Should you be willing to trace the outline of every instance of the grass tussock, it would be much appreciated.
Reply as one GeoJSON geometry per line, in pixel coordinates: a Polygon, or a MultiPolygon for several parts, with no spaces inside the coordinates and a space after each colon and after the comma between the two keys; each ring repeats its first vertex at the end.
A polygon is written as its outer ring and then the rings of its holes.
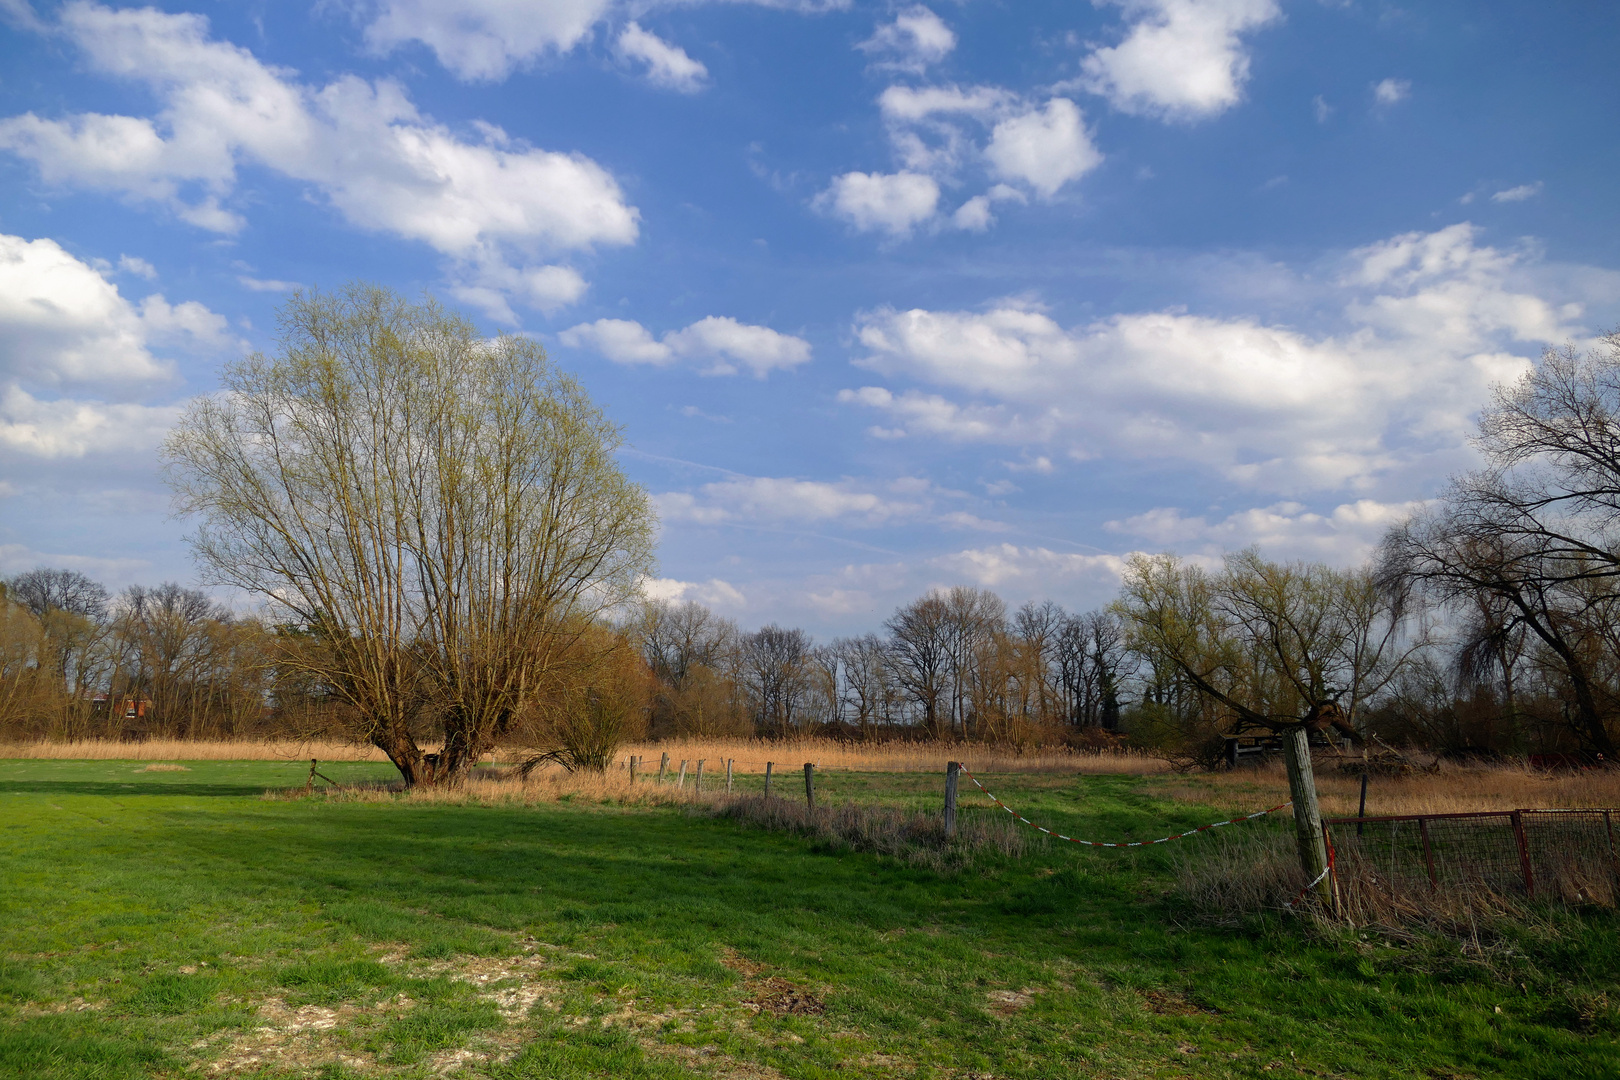
{"type": "Polygon", "coordinates": [[[772,831],[791,832],[811,838],[836,850],[857,850],[886,855],[943,872],[968,864],[976,856],[989,853],[1017,859],[1044,842],[1045,838],[1005,819],[974,816],[959,818],[957,836],[946,839],[942,816],[877,805],[846,804],[812,808],[794,800],[748,795],[724,801],[716,809],[718,815],[772,831]]]}
{"type": "MultiPolygon", "coordinates": [[[[1620,768],[1550,772],[1516,764],[1458,764],[1442,762],[1438,772],[1399,777],[1370,777],[1366,813],[1371,816],[1459,813],[1530,808],[1557,809],[1565,808],[1620,807],[1620,768]]],[[[1289,797],[1285,767],[1280,763],[1200,775],[1180,775],[1154,782],[1150,790],[1158,796],[1237,809],[1254,804],[1280,802],[1289,797]]],[[[1360,786],[1359,775],[1339,771],[1331,762],[1316,762],[1316,780],[1323,816],[1346,817],[1357,814],[1360,786]]]]}

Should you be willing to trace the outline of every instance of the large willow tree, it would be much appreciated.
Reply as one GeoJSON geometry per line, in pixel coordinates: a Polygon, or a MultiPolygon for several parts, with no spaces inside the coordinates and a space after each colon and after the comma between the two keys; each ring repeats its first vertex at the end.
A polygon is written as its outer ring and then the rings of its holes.
{"type": "Polygon", "coordinates": [[[192,547],[210,579],[255,593],[288,612],[306,632],[292,637],[282,663],[302,668],[350,707],[356,735],[383,750],[410,784],[454,778],[521,725],[549,689],[578,682],[577,667],[590,665],[587,630],[599,615],[635,595],[637,578],[651,568],[655,524],[646,493],[626,478],[613,458],[622,436],[573,379],[550,366],[540,345],[523,337],[483,338],[467,320],[430,302],[412,303],[384,289],[355,283],[336,293],[295,293],[281,311],[276,354],[255,354],[226,370],[223,393],[194,402],[165,445],[166,464],[182,511],[200,517],[192,547]],[[442,743],[437,761],[425,761],[418,734],[442,743]]]}

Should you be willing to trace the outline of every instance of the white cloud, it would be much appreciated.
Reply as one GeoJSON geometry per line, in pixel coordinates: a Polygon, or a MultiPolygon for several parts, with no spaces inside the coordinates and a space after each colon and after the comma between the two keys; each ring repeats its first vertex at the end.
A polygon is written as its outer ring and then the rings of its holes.
{"type": "Polygon", "coordinates": [[[1393,78],[1386,78],[1373,85],[1374,100],[1378,105],[1387,107],[1398,103],[1408,98],[1411,91],[1411,84],[1409,80],[1393,78]]]}
{"type": "Polygon", "coordinates": [[[736,476],[688,491],[665,492],[655,496],[662,520],[707,526],[730,524],[780,526],[836,524],[848,527],[874,527],[910,523],[930,523],[950,530],[1005,531],[1009,526],[954,507],[966,494],[941,488],[921,477],[903,477],[880,485],[847,479],[829,482],[794,478],[736,476]]]}
{"type": "Polygon", "coordinates": [[[705,582],[692,582],[669,578],[646,578],[641,583],[642,592],[651,599],[675,602],[693,601],[722,611],[742,609],[746,604],[746,596],[733,585],[719,578],[713,578],[705,582]]]}
{"type": "Polygon", "coordinates": [[[1122,112],[1193,121],[1218,114],[1240,102],[1251,64],[1241,35],[1274,22],[1282,14],[1275,0],[1120,0],[1131,23],[1125,39],[1116,46],[1097,48],[1081,61],[1083,76],[1076,85],[1106,98],[1122,112]]]}
{"type": "Polygon", "coordinates": [[[1085,583],[1115,587],[1127,566],[1127,557],[1110,554],[1083,554],[1059,552],[1043,547],[1028,547],[1005,543],[976,549],[967,549],[929,559],[926,565],[935,572],[944,571],[948,576],[938,581],[940,585],[970,584],[1021,595],[1045,597],[1085,583]]]}
{"type": "Polygon", "coordinates": [[[811,359],[811,347],[805,340],[758,325],[743,324],[732,318],[709,316],[657,340],[638,322],[606,318],[564,330],[558,338],[567,347],[593,350],[615,363],[665,366],[682,359],[707,362],[701,373],[708,375],[736,374],[740,366],[748,369],[761,379],[774,370],[788,370],[811,359]]]}
{"type": "Polygon", "coordinates": [[[1045,197],[1052,197],[1063,185],[1096,167],[1102,159],[1085,129],[1079,108],[1067,98],[1052,98],[1043,111],[1033,111],[1005,119],[996,124],[985,152],[995,174],[1007,179],[1024,181],[1045,197]]]}
{"type": "Polygon", "coordinates": [[[1004,303],[982,312],[878,309],[859,316],[854,329],[867,354],[860,363],[877,372],[943,389],[939,392],[872,386],[841,392],[840,401],[880,411],[890,423],[872,430],[879,436],[925,435],[1053,449],[1081,458],[1106,453],[1144,459],[1178,459],[1218,470],[1235,481],[1279,492],[1363,487],[1396,466],[1439,453],[1453,464],[1491,383],[1514,379],[1529,366],[1513,349],[1573,336],[1579,307],[1559,306],[1526,286],[1523,257],[1475,244],[1473,227],[1462,224],[1430,234],[1408,234],[1350,253],[1338,287],[1346,334],[1314,335],[1248,318],[1215,318],[1176,311],[1119,314],[1071,329],[1029,306],[1004,303]]]}
{"type": "Polygon", "coordinates": [[[1313,114],[1317,123],[1322,124],[1326,123],[1335,109],[1320,95],[1316,95],[1312,101],[1313,114]]]}
{"type": "Polygon", "coordinates": [[[69,553],[40,551],[21,544],[0,544],[0,575],[8,576],[44,565],[77,570],[105,583],[117,584],[135,581],[139,576],[150,573],[152,564],[145,559],[96,557],[69,553]]]}
{"type": "Polygon", "coordinates": [[[117,264],[119,271],[141,277],[147,280],[154,280],[157,276],[157,270],[148,260],[126,254],[120,256],[117,264]]]}
{"type": "Polygon", "coordinates": [[[1357,564],[1367,559],[1388,529],[1422,507],[1422,502],[1385,503],[1368,498],[1338,505],[1325,513],[1312,512],[1297,502],[1286,502],[1235,512],[1214,522],[1203,516],[1186,516],[1175,508],[1160,508],[1104,525],[1109,531],[1137,538],[1156,548],[1215,555],[1257,544],[1272,557],[1326,561],[1340,565],[1357,564]]]}
{"type": "Polygon", "coordinates": [[[555,305],[584,286],[567,267],[532,269],[533,254],[635,242],[638,216],[608,171],[584,156],[519,145],[493,125],[481,125],[482,141],[468,141],[420,114],[399,84],[344,76],[320,88],[294,82],[289,72],[264,65],[245,49],[210,38],[207,19],[197,15],[170,15],[150,9],[114,10],[80,0],[62,8],[62,29],[85,53],[93,70],[145,84],[163,104],[154,118],[85,114],[49,121],[31,113],[0,121],[0,146],[35,163],[45,181],[119,193],[132,200],[163,203],[197,226],[229,234],[242,227],[241,217],[221,204],[234,190],[239,162],[253,162],[315,187],[350,223],[425,243],[451,259],[455,277],[469,289],[509,291],[539,306],[555,305]]]}
{"type": "Polygon", "coordinates": [[[834,179],[832,186],[815,199],[815,207],[846,221],[859,231],[882,231],[894,236],[904,236],[934,215],[940,196],[940,186],[931,176],[904,171],[892,174],[847,173],[834,179]]]}
{"type": "Polygon", "coordinates": [[[366,28],[366,41],[375,49],[385,53],[411,41],[429,46],[443,66],[464,80],[500,80],[514,68],[549,54],[565,53],[577,46],[613,6],[612,0],[483,0],[381,0],[374,20],[366,28]]]}
{"type": "Polygon", "coordinates": [[[987,86],[963,88],[956,86],[935,86],[917,87],[898,85],[887,88],[878,99],[880,109],[885,119],[891,122],[916,122],[943,114],[963,114],[983,117],[1003,111],[1017,102],[1017,96],[1002,88],[987,86]]]}
{"type": "Polygon", "coordinates": [[[879,66],[917,73],[924,71],[928,65],[940,62],[953,51],[957,43],[957,36],[936,13],[922,5],[915,5],[901,11],[892,22],[879,27],[871,38],[859,44],[857,48],[883,59],[879,66]]]}
{"type": "Polygon", "coordinates": [[[1493,202],[1501,203],[1526,201],[1540,194],[1543,188],[1543,182],[1537,180],[1536,182],[1517,186],[1494,193],[1491,197],[1493,202]]]}
{"type": "Polygon", "coordinates": [[[663,40],[632,21],[621,32],[615,43],[615,50],[623,58],[645,65],[648,80],[655,85],[685,93],[695,93],[703,88],[708,78],[708,71],[705,65],[689,56],[684,50],[663,40]]]}
{"type": "Polygon", "coordinates": [[[246,275],[238,275],[237,280],[243,287],[255,292],[283,292],[292,291],[301,287],[299,283],[272,279],[261,279],[246,275]]]}
{"type": "Polygon", "coordinates": [[[152,354],[152,346],[164,345],[211,353],[238,351],[243,345],[229,335],[224,318],[192,300],[173,305],[157,293],[133,304],[96,268],[72,256],[51,239],[31,240],[0,234],[0,448],[6,459],[61,460],[115,452],[125,456],[149,454],[177,416],[178,406],[153,406],[134,400],[174,383],[174,365],[152,354]],[[95,401],[65,395],[93,392],[95,401]]]}

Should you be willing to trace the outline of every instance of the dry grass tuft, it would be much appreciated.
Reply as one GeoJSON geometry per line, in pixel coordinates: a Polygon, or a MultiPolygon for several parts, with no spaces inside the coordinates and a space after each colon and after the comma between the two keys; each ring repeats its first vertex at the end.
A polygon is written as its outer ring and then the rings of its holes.
{"type": "Polygon", "coordinates": [[[1026,750],[955,742],[842,743],[824,739],[769,741],[737,739],[731,740],[676,740],[626,745],[618,751],[620,761],[633,754],[655,769],[662,753],[670,754],[672,768],[681,760],[707,760],[710,768],[723,770],[726,759],[734,760],[736,773],[763,774],[767,762],[774,762],[778,773],[812,761],[819,768],[880,772],[942,772],[948,760],[965,761],[975,772],[1020,773],[1068,772],[1072,773],[1154,775],[1169,771],[1164,761],[1135,752],[1093,754],[1050,748],[1026,750]]]}
{"type": "Polygon", "coordinates": [[[187,767],[182,765],[170,763],[155,763],[137,771],[142,772],[187,772],[191,770],[187,767]]]}
{"type": "MultiPolygon", "coordinates": [[[[1454,813],[1531,808],[1620,807],[1620,769],[1549,772],[1515,764],[1455,764],[1442,762],[1438,772],[1399,777],[1372,777],[1368,786],[1367,815],[1372,816],[1454,813]]],[[[1284,766],[1279,763],[1201,775],[1181,775],[1154,782],[1150,789],[1154,795],[1233,809],[1272,804],[1289,798],[1284,766]]],[[[1316,761],[1316,781],[1324,817],[1354,817],[1358,807],[1360,777],[1334,769],[1331,759],[1316,761]]]]}
{"type": "Polygon", "coordinates": [[[388,758],[375,748],[339,742],[306,742],[294,740],[204,740],[154,739],[142,742],[127,742],[111,740],[89,740],[65,742],[44,741],[0,744],[0,758],[75,760],[181,760],[282,761],[318,759],[325,761],[365,761],[386,762],[388,758]]]}

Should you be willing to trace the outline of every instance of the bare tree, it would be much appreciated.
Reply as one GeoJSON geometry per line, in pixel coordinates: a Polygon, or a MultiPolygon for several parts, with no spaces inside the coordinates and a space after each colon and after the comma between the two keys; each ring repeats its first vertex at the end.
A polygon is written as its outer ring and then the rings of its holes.
{"type": "Polygon", "coordinates": [[[864,738],[871,736],[873,725],[888,721],[893,690],[889,676],[890,657],[888,648],[884,641],[872,633],[857,637],[834,639],[829,649],[837,657],[842,674],[840,715],[851,717],[864,738]]]}
{"type": "Polygon", "coordinates": [[[1487,460],[1485,469],[1455,478],[1441,501],[1390,532],[1383,547],[1386,569],[1393,576],[1421,585],[1439,598],[1464,609],[1489,596],[1496,626],[1490,631],[1504,641],[1521,629],[1531,634],[1569,692],[1571,728],[1588,748],[1612,757],[1617,748],[1613,727],[1620,712],[1620,644],[1614,630],[1620,623],[1620,333],[1606,334],[1597,348],[1583,354],[1570,347],[1547,351],[1538,365],[1513,386],[1499,387],[1480,420],[1477,444],[1487,460]]]}
{"type": "Polygon", "coordinates": [[[800,629],[790,629],[771,624],[744,638],[744,673],[755,703],[757,724],[761,730],[784,736],[790,733],[798,719],[808,691],[812,649],[808,635],[800,629]]]}
{"type": "Polygon", "coordinates": [[[948,713],[952,649],[952,631],[946,598],[937,592],[930,593],[898,609],[884,625],[891,636],[888,651],[894,681],[920,712],[923,725],[930,736],[937,738],[942,735],[941,705],[946,705],[948,713]]]}
{"type": "Polygon", "coordinates": [[[518,337],[484,338],[471,323],[428,302],[412,304],[383,289],[355,284],[336,294],[295,293],[281,311],[278,355],[257,354],[226,369],[223,395],[196,399],[165,444],[165,457],[181,510],[202,519],[192,544],[209,580],[257,594],[310,630],[314,646],[287,650],[281,662],[311,671],[353,710],[356,736],[381,748],[411,784],[459,775],[503,737],[551,681],[596,618],[631,599],[652,561],[652,516],[645,492],[627,480],[612,457],[621,437],[575,382],[552,367],[535,341],[518,337]],[[437,769],[425,762],[417,733],[435,733],[443,746],[437,769]]]}

